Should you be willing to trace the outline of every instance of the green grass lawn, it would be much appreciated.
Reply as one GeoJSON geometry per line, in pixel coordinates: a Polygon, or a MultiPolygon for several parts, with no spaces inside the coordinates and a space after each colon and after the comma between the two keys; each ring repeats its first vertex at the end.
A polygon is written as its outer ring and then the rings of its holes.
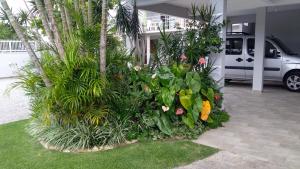
{"type": "Polygon", "coordinates": [[[82,153],[74,154],[51,151],[45,149],[28,135],[24,130],[25,126],[28,121],[20,121],[3,125],[0,125],[0,168],[3,169],[122,169],[131,169],[135,168],[140,169],[162,169],[171,168],[191,163],[191,162],[205,158],[217,152],[219,150],[213,148],[193,143],[189,141],[176,141],[154,142],[148,142],[135,144],[126,146],[103,152],[91,153],[82,153]]]}

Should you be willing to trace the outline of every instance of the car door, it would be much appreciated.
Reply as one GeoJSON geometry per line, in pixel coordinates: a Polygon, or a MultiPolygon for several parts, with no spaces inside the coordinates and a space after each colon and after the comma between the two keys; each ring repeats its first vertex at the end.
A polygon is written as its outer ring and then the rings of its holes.
{"type": "Polygon", "coordinates": [[[245,79],[245,69],[244,71],[245,63],[243,50],[244,40],[243,38],[227,38],[226,43],[226,48],[225,55],[226,53],[225,64],[225,78],[228,79],[245,79]]]}
{"type": "MultiPolygon", "coordinates": [[[[281,72],[282,58],[280,54],[279,48],[274,45],[271,41],[267,40],[266,39],[265,46],[264,66],[264,79],[267,80],[281,80],[281,72]]],[[[254,38],[248,38],[247,41],[247,51],[245,55],[245,64],[246,78],[249,79],[253,79],[253,71],[254,61],[255,55],[254,57],[255,49],[255,42],[254,38]]]]}

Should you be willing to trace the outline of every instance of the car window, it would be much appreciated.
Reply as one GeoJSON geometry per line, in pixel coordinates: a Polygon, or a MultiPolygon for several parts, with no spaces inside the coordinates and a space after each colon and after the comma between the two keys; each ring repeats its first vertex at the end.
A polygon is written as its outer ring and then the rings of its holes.
{"type": "Polygon", "coordinates": [[[226,55],[240,55],[242,54],[243,46],[243,39],[241,38],[230,38],[226,40],[226,55]]]}
{"type": "MultiPolygon", "coordinates": [[[[266,41],[265,44],[265,58],[278,58],[277,52],[277,48],[271,43],[268,41],[266,41]]],[[[247,40],[247,52],[250,56],[254,56],[255,50],[255,40],[252,38],[251,38],[247,40]]]]}
{"type": "Polygon", "coordinates": [[[273,44],[267,41],[266,40],[265,49],[265,57],[268,58],[278,58],[277,49],[273,44]]]}
{"type": "Polygon", "coordinates": [[[255,42],[254,39],[248,39],[247,42],[247,52],[250,56],[254,56],[255,50],[254,51],[255,46],[255,42]]]}

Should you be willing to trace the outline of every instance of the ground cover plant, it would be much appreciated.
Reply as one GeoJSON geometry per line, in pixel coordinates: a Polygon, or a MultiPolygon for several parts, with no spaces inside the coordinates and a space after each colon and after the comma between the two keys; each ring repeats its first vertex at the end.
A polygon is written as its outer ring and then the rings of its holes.
{"type": "Polygon", "coordinates": [[[54,146],[58,150],[68,150],[73,151],[91,149],[109,145],[116,145],[132,140],[154,140],[176,138],[195,138],[208,129],[219,127],[230,118],[222,109],[222,103],[223,97],[217,82],[210,76],[214,68],[213,60],[210,56],[221,51],[222,40],[218,35],[224,25],[218,22],[214,15],[214,6],[193,7],[192,13],[194,17],[187,30],[168,34],[163,29],[155,60],[149,67],[142,63],[143,57],[139,53],[138,40],[140,36],[137,7],[134,0],[131,8],[118,1],[89,1],[89,3],[82,3],[78,1],[62,1],[36,0],[32,2],[34,7],[29,16],[35,16],[29,19],[30,26],[26,25],[29,31],[22,32],[22,25],[18,23],[8,7],[5,0],[0,0],[12,26],[26,47],[33,61],[20,70],[20,81],[14,85],[22,87],[30,98],[32,117],[26,129],[37,141],[54,146]],[[117,32],[129,36],[135,46],[130,53],[126,51],[117,32]],[[107,9],[117,5],[118,13],[115,23],[107,23],[107,9]],[[39,56],[28,43],[29,38],[40,41],[39,56]],[[41,32],[49,38],[49,42],[45,42],[39,38],[41,32]],[[38,21],[44,24],[38,26],[38,21]]]}

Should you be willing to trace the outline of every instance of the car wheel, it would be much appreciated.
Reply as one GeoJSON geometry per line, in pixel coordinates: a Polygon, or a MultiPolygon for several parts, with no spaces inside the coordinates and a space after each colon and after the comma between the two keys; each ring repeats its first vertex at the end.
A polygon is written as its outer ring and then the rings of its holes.
{"type": "Polygon", "coordinates": [[[298,92],[300,91],[300,71],[295,71],[290,73],[285,77],[284,84],[287,88],[287,89],[291,91],[298,92]]]}

